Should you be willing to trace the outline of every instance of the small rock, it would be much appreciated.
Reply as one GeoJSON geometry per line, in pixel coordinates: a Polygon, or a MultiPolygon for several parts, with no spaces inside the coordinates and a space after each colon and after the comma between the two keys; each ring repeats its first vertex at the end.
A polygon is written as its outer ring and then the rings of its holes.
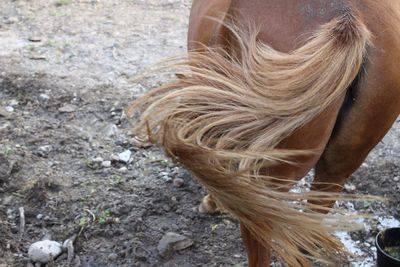
{"type": "Polygon", "coordinates": [[[78,107],[76,105],[68,104],[64,104],[63,106],[58,109],[61,112],[66,113],[70,113],[76,111],[78,107]]]}
{"type": "Polygon", "coordinates": [[[0,125],[0,131],[4,130],[10,127],[12,125],[8,122],[7,122],[2,125],[0,125]]]}
{"type": "Polygon", "coordinates": [[[132,154],[130,150],[125,150],[125,151],[119,154],[118,155],[119,161],[126,163],[128,163],[130,159],[131,155],[132,154]]]}
{"type": "Polygon", "coordinates": [[[36,36],[32,36],[27,39],[31,42],[41,42],[42,40],[40,37],[36,36]]]}
{"type": "Polygon", "coordinates": [[[41,146],[37,149],[40,151],[45,152],[43,153],[48,153],[52,151],[53,149],[51,145],[43,145],[45,146],[41,146]]]}
{"type": "Polygon", "coordinates": [[[16,217],[15,209],[12,209],[8,208],[6,212],[7,216],[7,218],[11,221],[15,219],[16,217]]]}
{"type": "Polygon", "coordinates": [[[110,160],[113,162],[118,162],[119,160],[119,156],[117,155],[113,155],[115,154],[111,155],[110,160]]]}
{"type": "Polygon", "coordinates": [[[44,101],[48,101],[50,98],[50,96],[46,94],[40,94],[39,97],[40,100],[44,101]]]}
{"type": "Polygon", "coordinates": [[[5,109],[8,113],[10,113],[14,112],[14,108],[11,106],[6,106],[5,109]]]}
{"type": "Polygon", "coordinates": [[[351,184],[345,184],[344,187],[347,192],[352,192],[356,190],[356,189],[355,185],[351,184]]]}
{"type": "Polygon", "coordinates": [[[32,244],[29,248],[28,253],[29,258],[34,262],[45,263],[43,264],[47,263],[55,258],[61,254],[62,250],[62,246],[60,243],[53,241],[48,240],[44,240],[32,244]]]}
{"type": "Polygon", "coordinates": [[[11,195],[9,196],[4,197],[3,201],[3,205],[9,205],[13,199],[13,196],[11,195]]]}
{"type": "Polygon", "coordinates": [[[364,245],[364,246],[368,248],[372,246],[370,243],[365,242],[364,245]]]}
{"type": "Polygon", "coordinates": [[[101,157],[97,157],[92,160],[94,163],[101,163],[105,160],[101,157]]]}
{"type": "Polygon", "coordinates": [[[14,17],[10,17],[4,22],[7,24],[13,24],[18,22],[19,21],[18,18],[13,16],[14,17]]]}
{"type": "Polygon", "coordinates": [[[43,214],[39,214],[35,217],[39,220],[43,219],[44,215],[43,214]]]}
{"type": "Polygon", "coordinates": [[[107,126],[104,130],[104,134],[108,137],[112,137],[117,135],[118,133],[118,128],[115,124],[111,124],[107,126]]]}
{"type": "Polygon", "coordinates": [[[4,108],[2,107],[0,107],[0,116],[6,117],[6,118],[10,117],[11,114],[4,108]]]}
{"type": "Polygon", "coordinates": [[[108,260],[111,261],[115,261],[118,257],[119,256],[115,253],[110,253],[108,256],[108,260]]]}
{"type": "Polygon", "coordinates": [[[163,210],[167,212],[169,212],[171,209],[172,208],[168,205],[166,204],[162,206],[163,210]]]}
{"type": "Polygon", "coordinates": [[[171,256],[174,251],[177,251],[182,250],[189,247],[193,245],[193,240],[187,237],[178,234],[176,233],[170,232],[165,234],[159,242],[157,249],[158,249],[160,255],[164,257],[168,257],[171,256]]]}
{"type": "Polygon", "coordinates": [[[118,169],[118,172],[123,173],[127,173],[128,170],[127,167],[122,167],[118,169]]]}
{"type": "Polygon", "coordinates": [[[9,106],[13,107],[18,106],[19,102],[17,101],[19,100],[13,99],[9,101],[9,106]]]}
{"type": "Polygon", "coordinates": [[[175,178],[173,181],[173,185],[178,188],[183,186],[184,184],[184,180],[180,178],[175,178]]]}
{"type": "Polygon", "coordinates": [[[101,163],[101,167],[106,168],[112,167],[111,166],[111,161],[104,161],[102,162],[101,163]]]}
{"type": "Polygon", "coordinates": [[[172,178],[167,175],[163,175],[165,176],[161,176],[161,177],[164,181],[169,183],[170,182],[172,181],[172,178]]]}
{"type": "Polygon", "coordinates": [[[394,180],[396,182],[400,181],[399,180],[399,177],[394,177],[393,181],[394,180]]]}

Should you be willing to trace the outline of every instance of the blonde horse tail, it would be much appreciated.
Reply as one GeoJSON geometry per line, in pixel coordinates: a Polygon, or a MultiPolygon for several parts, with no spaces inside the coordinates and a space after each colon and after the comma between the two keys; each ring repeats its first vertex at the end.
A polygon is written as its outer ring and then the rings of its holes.
{"type": "Polygon", "coordinates": [[[293,193],[282,189],[283,183],[279,179],[262,174],[262,170],[276,164],[290,162],[291,157],[305,151],[285,150],[277,149],[276,145],[309,122],[344,94],[360,71],[370,39],[370,34],[366,26],[349,10],[343,15],[321,26],[303,46],[289,53],[281,53],[258,41],[257,32],[232,25],[228,25],[239,49],[234,54],[221,49],[210,49],[201,53],[194,52],[175,64],[183,74],[179,79],[152,91],[134,102],[131,111],[142,108],[140,118],[134,130],[136,135],[161,144],[169,154],[185,166],[208,190],[222,207],[235,216],[247,227],[262,244],[272,247],[276,254],[290,266],[306,266],[311,258],[328,261],[345,251],[342,245],[331,234],[334,230],[346,228],[348,221],[329,221],[325,216],[315,211],[317,207],[304,200],[333,199],[339,195],[317,192],[293,193]]]}

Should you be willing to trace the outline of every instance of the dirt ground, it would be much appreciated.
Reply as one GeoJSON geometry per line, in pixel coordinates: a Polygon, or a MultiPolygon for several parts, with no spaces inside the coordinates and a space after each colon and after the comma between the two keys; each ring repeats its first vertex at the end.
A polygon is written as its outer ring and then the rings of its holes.
{"type": "MultiPolygon", "coordinates": [[[[123,110],[131,100],[158,83],[157,79],[150,79],[138,84],[130,82],[130,78],[169,55],[185,52],[186,31],[190,0],[2,0],[0,4],[0,266],[27,266],[29,245],[45,237],[61,242],[76,235],[74,266],[246,266],[245,253],[239,238],[238,222],[227,215],[210,216],[199,214],[196,210],[204,191],[191,177],[189,173],[166,158],[158,147],[138,148],[130,135],[130,123],[123,114],[123,110]],[[157,250],[158,241],[168,232],[175,232],[193,240],[192,247],[174,253],[168,257],[161,257],[157,250]],[[115,156],[127,150],[132,153],[127,163],[117,161],[115,156]],[[20,207],[24,208],[25,224],[23,233],[20,226],[20,207]],[[183,185],[178,186],[171,181],[176,178],[183,179],[183,185]]],[[[350,179],[346,188],[349,192],[367,193],[388,197],[389,203],[341,203],[351,210],[372,212],[375,217],[367,222],[368,229],[346,236],[360,250],[359,255],[370,260],[362,266],[371,266],[374,259],[373,238],[379,229],[400,219],[400,119],[390,132],[371,154],[364,164],[350,179]]],[[[66,266],[67,258],[63,256],[47,266],[66,266]]]]}

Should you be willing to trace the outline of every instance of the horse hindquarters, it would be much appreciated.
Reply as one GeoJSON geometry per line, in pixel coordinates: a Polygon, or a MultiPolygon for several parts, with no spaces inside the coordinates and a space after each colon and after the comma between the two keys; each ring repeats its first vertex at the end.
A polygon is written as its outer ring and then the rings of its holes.
{"type": "MultiPolygon", "coordinates": [[[[316,171],[312,189],[335,192],[340,191],[345,181],[362,163],[369,153],[388,131],[400,113],[400,75],[399,71],[400,57],[400,3],[393,1],[375,1],[365,0],[359,2],[364,20],[374,37],[374,45],[368,48],[368,59],[365,63],[357,83],[350,88],[347,104],[343,107],[332,135],[326,148],[316,166],[316,171]],[[326,185],[326,183],[332,183],[338,186],[326,185]]],[[[327,206],[332,206],[334,202],[316,202],[327,206]]]]}

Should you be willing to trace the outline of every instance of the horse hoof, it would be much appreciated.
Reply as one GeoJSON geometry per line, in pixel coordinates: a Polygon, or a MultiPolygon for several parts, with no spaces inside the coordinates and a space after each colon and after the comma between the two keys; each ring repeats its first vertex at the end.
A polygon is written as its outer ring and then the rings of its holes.
{"type": "Polygon", "coordinates": [[[216,204],[209,195],[207,195],[202,199],[202,203],[200,204],[198,209],[200,213],[207,214],[214,214],[219,212],[218,208],[216,204]]]}

